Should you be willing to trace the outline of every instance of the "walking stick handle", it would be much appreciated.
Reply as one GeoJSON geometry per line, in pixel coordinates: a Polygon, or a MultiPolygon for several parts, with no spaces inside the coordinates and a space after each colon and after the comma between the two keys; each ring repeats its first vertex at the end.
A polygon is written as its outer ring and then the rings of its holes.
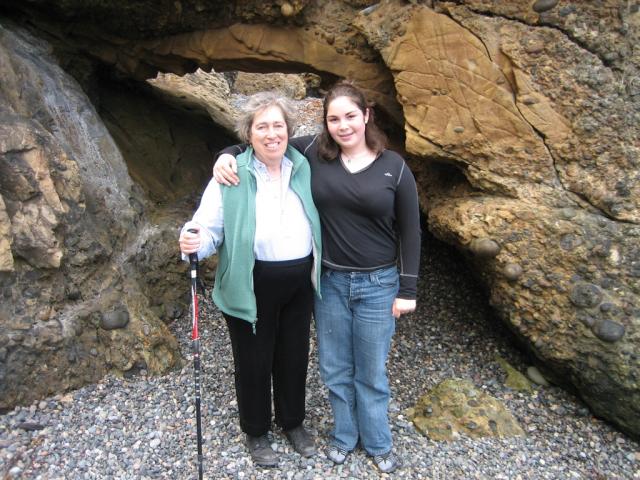
{"type": "MultiPolygon", "coordinates": [[[[197,266],[198,260],[198,258],[197,253],[193,253],[189,254],[189,259],[191,267],[192,275],[193,276],[197,266]]],[[[189,231],[187,232],[194,234],[198,234],[199,230],[195,228],[190,228],[186,230],[189,231]]]]}

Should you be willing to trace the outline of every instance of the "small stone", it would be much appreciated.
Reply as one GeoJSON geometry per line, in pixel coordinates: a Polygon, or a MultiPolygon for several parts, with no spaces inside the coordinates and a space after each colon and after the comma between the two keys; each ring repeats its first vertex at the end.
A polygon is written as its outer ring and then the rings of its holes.
{"type": "Polygon", "coordinates": [[[577,319],[586,326],[590,328],[595,324],[595,319],[593,316],[586,314],[580,314],[576,316],[577,319]]]}
{"type": "Polygon", "coordinates": [[[100,321],[100,327],[106,330],[111,330],[123,328],[129,323],[129,312],[123,307],[121,307],[109,312],[104,313],[100,321]]]}
{"type": "Polygon", "coordinates": [[[288,17],[292,16],[295,12],[295,11],[292,5],[288,2],[284,2],[281,6],[281,12],[284,17],[288,17]]]}
{"type": "Polygon", "coordinates": [[[582,417],[586,417],[591,415],[591,413],[589,409],[585,407],[582,407],[578,409],[577,408],[576,413],[577,415],[582,417]]]}
{"type": "Polygon", "coordinates": [[[563,250],[570,251],[579,246],[583,243],[581,238],[573,234],[565,234],[561,236],[560,241],[560,245],[563,250]]]}
{"type": "Polygon", "coordinates": [[[600,304],[603,296],[601,290],[595,285],[588,283],[582,283],[574,286],[570,293],[570,299],[572,303],[578,307],[585,308],[591,308],[600,304]]]}
{"type": "Polygon", "coordinates": [[[377,4],[375,4],[364,9],[360,12],[362,14],[366,16],[370,15],[372,13],[379,8],[380,5],[376,3],[377,4]]]}
{"type": "Polygon", "coordinates": [[[545,47],[545,45],[543,41],[539,40],[532,40],[528,42],[527,43],[525,47],[525,51],[530,54],[537,54],[543,51],[545,47]]]}
{"type": "Polygon", "coordinates": [[[595,323],[592,328],[593,333],[601,340],[607,342],[611,343],[620,340],[623,336],[625,332],[625,327],[619,323],[606,319],[595,323]]]}
{"type": "Polygon", "coordinates": [[[600,305],[600,311],[604,313],[609,312],[614,309],[615,306],[611,303],[609,302],[605,302],[600,305]]]}
{"type": "Polygon", "coordinates": [[[522,275],[523,271],[522,267],[518,264],[514,263],[508,263],[503,269],[503,273],[506,278],[511,282],[516,280],[522,275]]]}
{"type": "Polygon", "coordinates": [[[549,382],[546,379],[541,373],[535,366],[529,366],[526,371],[527,376],[530,380],[538,385],[546,387],[549,386],[549,382]]]}
{"type": "Polygon", "coordinates": [[[512,366],[504,359],[496,354],[495,358],[498,364],[502,367],[506,374],[505,386],[514,390],[525,392],[532,392],[532,388],[528,379],[520,372],[512,366]]]}
{"type": "Polygon", "coordinates": [[[496,256],[500,251],[500,247],[498,243],[493,240],[489,238],[482,238],[478,239],[475,239],[471,242],[470,247],[471,251],[477,256],[481,258],[491,258],[496,256]]]}
{"type": "Polygon", "coordinates": [[[542,13],[549,10],[553,8],[558,4],[558,0],[538,0],[533,4],[532,9],[537,13],[542,13]]]}
{"type": "Polygon", "coordinates": [[[36,431],[41,430],[45,428],[45,426],[40,424],[36,422],[31,422],[25,421],[27,422],[22,422],[17,425],[17,427],[23,430],[28,431],[36,431]]]}
{"type": "Polygon", "coordinates": [[[22,471],[21,467],[15,466],[9,470],[9,478],[14,477],[12,478],[17,478],[21,475],[22,471]]]}
{"type": "Polygon", "coordinates": [[[555,413],[560,416],[564,416],[567,414],[567,410],[565,407],[561,406],[560,406],[555,409],[555,413]]]}
{"type": "Polygon", "coordinates": [[[573,5],[569,5],[569,6],[562,7],[559,12],[559,15],[563,17],[565,17],[573,13],[575,13],[576,9],[577,8],[573,5]]]}
{"type": "Polygon", "coordinates": [[[456,133],[463,133],[465,131],[464,127],[460,126],[457,126],[453,128],[453,131],[456,133]]]}

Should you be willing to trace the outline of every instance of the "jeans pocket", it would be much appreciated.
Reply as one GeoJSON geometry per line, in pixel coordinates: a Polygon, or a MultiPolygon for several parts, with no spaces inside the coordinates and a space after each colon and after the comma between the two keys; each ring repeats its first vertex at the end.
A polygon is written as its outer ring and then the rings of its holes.
{"type": "Polygon", "coordinates": [[[397,270],[395,267],[382,270],[380,270],[374,273],[373,278],[374,283],[383,288],[396,288],[398,285],[399,278],[397,270]]]}

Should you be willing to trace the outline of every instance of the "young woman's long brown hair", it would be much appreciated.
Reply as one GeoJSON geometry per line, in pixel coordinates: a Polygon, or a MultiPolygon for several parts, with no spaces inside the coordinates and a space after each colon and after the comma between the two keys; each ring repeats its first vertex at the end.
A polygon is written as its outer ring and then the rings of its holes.
{"type": "Polygon", "coordinates": [[[373,108],[367,102],[364,93],[357,87],[346,81],[342,81],[335,84],[327,93],[323,102],[323,126],[322,131],[319,136],[318,150],[320,158],[326,161],[332,161],[336,159],[340,152],[340,147],[331,136],[327,129],[327,113],[330,103],[335,99],[343,96],[349,98],[365,115],[368,108],[369,114],[368,121],[365,126],[365,140],[367,147],[377,154],[384,150],[387,145],[387,136],[375,125],[373,108]]]}

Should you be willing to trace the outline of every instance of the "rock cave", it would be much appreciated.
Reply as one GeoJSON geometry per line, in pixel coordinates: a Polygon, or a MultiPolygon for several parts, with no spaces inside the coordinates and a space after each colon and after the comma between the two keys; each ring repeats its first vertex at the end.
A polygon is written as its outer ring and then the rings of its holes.
{"type": "Polygon", "coordinates": [[[640,182],[640,139],[639,12],[636,3],[608,0],[596,3],[468,0],[455,2],[354,1],[143,2],[7,1],[0,8],[0,289],[0,408],[5,409],[98,380],[110,370],[165,372],[180,362],[176,343],[166,324],[185,312],[184,267],[175,256],[176,231],[209,177],[214,152],[235,141],[227,75],[236,72],[308,74],[308,87],[321,91],[339,78],[349,78],[368,92],[397,149],[403,153],[417,178],[426,231],[460,251],[481,282],[497,315],[552,380],[575,390],[596,414],[633,436],[640,434],[640,182]]]}

